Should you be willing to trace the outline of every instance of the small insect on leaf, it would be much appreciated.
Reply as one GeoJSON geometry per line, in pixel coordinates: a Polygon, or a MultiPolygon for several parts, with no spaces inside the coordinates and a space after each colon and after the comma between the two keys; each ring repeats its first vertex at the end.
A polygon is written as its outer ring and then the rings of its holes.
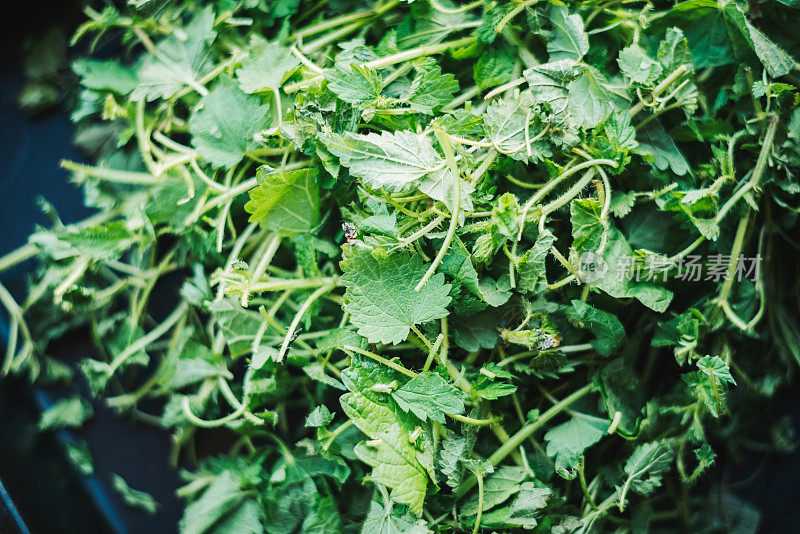
{"type": "Polygon", "coordinates": [[[344,232],[344,236],[350,246],[355,246],[358,235],[358,232],[356,227],[353,223],[347,222],[342,223],[342,228],[344,232]]]}

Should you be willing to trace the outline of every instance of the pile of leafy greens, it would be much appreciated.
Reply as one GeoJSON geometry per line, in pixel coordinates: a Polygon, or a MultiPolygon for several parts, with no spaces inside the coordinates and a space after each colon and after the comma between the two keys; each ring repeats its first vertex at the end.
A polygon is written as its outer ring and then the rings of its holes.
{"type": "MultiPolygon", "coordinates": [[[[85,383],[91,402],[76,392],[42,415],[42,429],[80,427],[98,402],[172,434],[175,464],[184,467],[182,534],[269,533],[586,532],[709,531],[756,527],[757,512],[726,489],[702,481],[719,454],[732,459],[751,449],[788,452],[794,447],[791,425],[763,415],[800,363],[799,240],[800,85],[797,1],[690,0],[682,2],[516,0],[456,2],[449,0],[129,0],[125,8],[90,9],[74,38],[113,59],[80,59],[72,64],[81,86],[73,113],[77,141],[92,163],[63,162],[94,214],[81,222],[36,229],[27,245],[0,260],[0,270],[35,258],[28,296],[17,300],[0,287],[12,326],[2,373],[22,374],[45,385],[85,383]],[[79,327],[97,346],[75,369],[48,354],[62,335],[79,327]],[[214,456],[195,459],[195,444],[211,433],[228,446],[214,456]]],[[[129,504],[156,513],[157,503],[116,476],[113,483],[129,504]]],[[[80,446],[69,452],[84,473],[91,472],[90,450],[80,446]]]]}

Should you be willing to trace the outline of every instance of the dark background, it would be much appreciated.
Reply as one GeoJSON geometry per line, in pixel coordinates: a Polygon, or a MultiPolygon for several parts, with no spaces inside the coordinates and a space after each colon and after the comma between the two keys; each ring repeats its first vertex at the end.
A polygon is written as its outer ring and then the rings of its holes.
{"type": "MultiPolygon", "coordinates": [[[[15,533],[14,519],[1,504],[10,496],[31,533],[142,533],[155,534],[175,532],[182,508],[174,492],[180,484],[176,470],[168,465],[169,440],[166,433],[116,417],[95,402],[95,416],[81,431],[74,433],[39,434],[36,429],[39,411],[58,399],[58,394],[42,392],[19,380],[5,378],[0,381],[0,534],[15,533]],[[125,506],[110,485],[111,473],[118,473],[134,488],[151,493],[162,506],[155,518],[125,506]],[[77,439],[89,442],[95,465],[95,477],[84,477],[74,472],[63,452],[63,441],[77,439]]],[[[60,159],[82,160],[72,143],[73,129],[68,117],[70,93],[63,90],[61,106],[33,118],[20,111],[16,100],[24,82],[22,59],[27,41],[41,39],[55,27],[62,27],[66,36],[83,21],[82,0],[44,0],[15,4],[30,13],[16,14],[0,36],[0,256],[23,244],[35,225],[49,222],[34,201],[40,195],[52,202],[65,223],[76,220],[87,214],[79,190],[68,181],[68,174],[59,168],[60,159]]],[[[725,494],[732,490],[761,511],[761,532],[796,532],[800,508],[796,502],[800,494],[800,459],[797,454],[765,457],[762,453],[752,452],[733,458],[721,458],[697,490],[725,494]]],[[[796,429],[800,421],[800,392],[796,387],[777,396],[767,413],[753,414],[767,422],[788,413],[796,429]]],[[[87,356],[84,338],[79,334],[64,340],[52,353],[68,361],[87,356]]],[[[24,293],[25,265],[1,274],[3,283],[18,298],[24,293]]],[[[3,317],[0,321],[0,339],[6,336],[7,326],[3,317]]],[[[70,56],[81,55],[80,46],[69,51],[70,56]]]]}
{"type": "MultiPolygon", "coordinates": [[[[32,388],[22,380],[3,378],[0,382],[0,481],[32,533],[142,533],[155,534],[176,532],[181,508],[174,491],[180,484],[176,470],[170,467],[168,457],[170,443],[168,435],[155,429],[119,418],[99,404],[94,403],[95,415],[83,429],[74,433],[39,434],[36,427],[41,409],[51,404],[65,392],[48,393],[32,388]],[[110,484],[112,472],[120,474],[132,488],[150,492],[162,506],[155,518],[124,505],[110,484]],[[88,441],[95,464],[95,477],[84,477],[74,472],[63,451],[63,440],[88,441]]],[[[25,82],[23,63],[27,42],[41,40],[55,28],[62,28],[65,38],[84,20],[81,0],[47,0],[16,3],[17,11],[0,34],[0,257],[24,244],[36,224],[48,225],[48,219],[36,205],[36,198],[42,196],[52,203],[65,223],[78,220],[88,213],[82,202],[82,195],[59,165],[61,159],[83,160],[83,156],[72,146],[73,128],[68,116],[70,91],[60,90],[61,106],[34,117],[27,116],[18,106],[17,98],[25,82]]],[[[64,339],[52,353],[68,361],[87,357],[85,339],[80,333],[64,339]]],[[[27,263],[2,274],[2,282],[19,300],[24,294],[27,263]]],[[[0,534],[13,533],[10,517],[4,514],[0,487],[0,534]]],[[[0,346],[4,351],[7,324],[5,316],[0,313],[0,346]]],[[[70,56],[81,55],[79,46],[69,52],[70,56]]]]}

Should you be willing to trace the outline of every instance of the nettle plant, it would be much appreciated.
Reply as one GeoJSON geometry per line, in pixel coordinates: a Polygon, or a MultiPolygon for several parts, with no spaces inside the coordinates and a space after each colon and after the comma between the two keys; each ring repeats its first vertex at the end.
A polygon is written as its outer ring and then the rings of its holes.
{"type": "MultiPolygon", "coordinates": [[[[2,269],[36,258],[28,296],[18,303],[2,289],[12,328],[2,372],[24,374],[47,385],[83,383],[94,401],[172,433],[175,462],[185,467],[183,533],[382,533],[554,531],[561,532],[676,530],[698,532],[753,522],[754,510],[717,485],[693,486],[721,453],[734,460],[750,447],[789,452],[794,437],[785,420],[770,421],[763,412],[800,361],[798,278],[800,124],[795,2],[646,2],[472,1],[218,0],[213,2],[130,0],[126,9],[91,10],[73,39],[97,47],[116,40],[116,59],[78,59],[73,66],[82,86],[73,111],[78,142],[94,163],[63,162],[96,214],[78,223],[36,229],[27,245],[0,260],[2,269]],[[74,327],[89,333],[97,349],[75,369],[46,354],[74,327]],[[193,460],[194,443],[210,431],[226,436],[231,447],[212,457],[193,460]]],[[[74,393],[42,416],[42,428],[79,427],[92,413],[91,404],[74,393]]],[[[114,479],[127,503],[155,512],[153,499],[114,479]]],[[[90,472],[88,449],[70,452],[90,472]]]]}

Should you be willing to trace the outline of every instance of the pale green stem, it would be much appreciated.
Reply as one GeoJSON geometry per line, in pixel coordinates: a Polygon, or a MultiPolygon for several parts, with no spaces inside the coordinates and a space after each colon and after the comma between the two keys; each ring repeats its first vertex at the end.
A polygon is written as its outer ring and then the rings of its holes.
{"type": "Polygon", "coordinates": [[[413,378],[417,376],[415,372],[410,370],[395,362],[387,359],[381,356],[361,348],[348,345],[346,345],[341,348],[350,354],[355,353],[368,357],[409,377],[413,378]]]}
{"type": "Polygon", "coordinates": [[[166,333],[188,310],[188,304],[184,301],[159,325],[146,335],[140,338],[129,346],[115,357],[109,366],[107,373],[110,377],[130,356],[143,349],[166,333]]]}
{"type": "Polygon", "coordinates": [[[451,220],[448,231],[440,248],[436,256],[426,272],[414,290],[418,293],[433,275],[444,257],[455,234],[461,211],[461,180],[452,146],[446,133],[436,128],[434,132],[445,154],[446,160],[453,178],[456,182],[457,186],[457,190],[455,206],[451,215],[451,220]]]}
{"type": "MultiPolygon", "coordinates": [[[[376,70],[390,66],[398,63],[444,52],[450,49],[468,45],[473,43],[478,37],[466,37],[452,41],[433,45],[426,45],[367,62],[362,65],[369,70],[376,70]]],[[[285,86],[284,91],[288,94],[293,93],[305,88],[321,83],[324,79],[324,75],[320,75],[292,84],[285,86]]]]}
{"type": "MultiPolygon", "coordinates": [[[[89,166],[66,160],[62,160],[60,166],[81,176],[87,176],[105,181],[123,184],[136,185],[155,185],[162,181],[151,174],[138,172],[120,170],[89,166]]],[[[83,180],[79,178],[75,181],[80,184],[83,180]]]]}
{"type": "MultiPolygon", "coordinates": [[[[490,456],[489,460],[492,465],[496,466],[510,453],[516,450],[519,445],[551,419],[566,409],[573,403],[587,394],[592,391],[593,385],[588,384],[563,399],[549,409],[537,418],[537,420],[524,426],[490,456]]],[[[461,484],[456,492],[457,497],[462,497],[477,483],[474,476],[461,484]]]]}
{"type": "MultiPolygon", "coordinates": [[[[659,84],[654,88],[651,94],[651,98],[655,98],[665,90],[674,82],[689,71],[689,67],[686,65],[681,65],[659,84]]],[[[630,116],[633,117],[644,109],[646,103],[640,101],[631,108],[630,112],[630,116]]]]}
{"type": "Polygon", "coordinates": [[[285,356],[297,328],[304,315],[315,301],[324,294],[332,290],[335,286],[335,284],[329,284],[319,288],[311,294],[301,306],[297,312],[286,333],[277,358],[278,363],[282,362],[285,356]]]}

